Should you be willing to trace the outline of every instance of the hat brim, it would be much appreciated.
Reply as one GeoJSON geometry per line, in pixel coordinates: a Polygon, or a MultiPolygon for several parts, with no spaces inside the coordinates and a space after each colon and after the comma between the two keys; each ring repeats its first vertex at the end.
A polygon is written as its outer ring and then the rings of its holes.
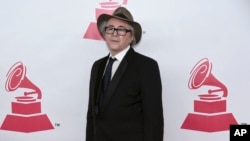
{"type": "Polygon", "coordinates": [[[103,14],[99,16],[97,20],[97,24],[98,30],[101,36],[103,37],[102,30],[103,30],[102,28],[104,27],[101,27],[102,23],[109,20],[109,19],[113,18],[125,21],[126,22],[134,28],[135,32],[134,35],[135,33],[135,44],[139,43],[141,39],[142,31],[141,25],[138,23],[137,22],[128,20],[124,18],[122,18],[118,16],[111,15],[105,14],[103,14]]]}

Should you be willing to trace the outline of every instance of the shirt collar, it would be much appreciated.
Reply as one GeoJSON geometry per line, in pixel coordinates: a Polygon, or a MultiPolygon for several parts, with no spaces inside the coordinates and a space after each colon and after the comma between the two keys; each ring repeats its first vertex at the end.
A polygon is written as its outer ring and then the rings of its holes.
{"type": "Polygon", "coordinates": [[[121,60],[123,59],[125,55],[128,51],[130,47],[129,45],[128,47],[123,50],[114,56],[111,56],[111,53],[109,56],[113,58],[115,58],[119,61],[123,61],[121,60]]]}

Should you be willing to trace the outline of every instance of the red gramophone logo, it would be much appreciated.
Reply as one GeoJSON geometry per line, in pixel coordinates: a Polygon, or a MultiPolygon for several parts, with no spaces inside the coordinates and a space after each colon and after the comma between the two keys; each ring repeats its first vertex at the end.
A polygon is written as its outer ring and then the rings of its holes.
{"type": "Polygon", "coordinates": [[[54,129],[49,119],[46,114],[41,113],[41,104],[40,99],[41,101],[42,95],[41,90],[29,80],[26,76],[26,68],[21,62],[17,62],[17,63],[13,65],[7,74],[7,78],[5,86],[6,91],[11,92],[15,91],[20,88],[24,88],[30,91],[25,91],[23,96],[19,96],[15,97],[16,100],[11,103],[12,112],[11,114],[7,114],[1,126],[2,131],[3,130],[7,130],[11,131],[24,132],[29,133],[27,132],[32,132],[45,130],[54,129]],[[33,95],[35,94],[36,96],[33,95]]]}
{"type": "MultiPolygon", "coordinates": [[[[128,0],[123,0],[123,2],[122,3],[116,2],[112,2],[114,1],[110,0],[107,2],[103,2],[99,3],[101,6],[101,8],[96,8],[95,11],[95,16],[96,14],[95,19],[98,20],[96,19],[100,16],[99,15],[106,13],[104,14],[112,14],[116,8],[120,7],[122,5],[126,5],[128,0]]],[[[96,23],[96,21],[95,22],[91,22],[88,27],[88,28],[85,33],[83,37],[83,38],[87,39],[102,40],[103,40],[101,36],[98,31],[96,23]]]]}
{"type": "Polygon", "coordinates": [[[195,130],[199,131],[210,132],[215,132],[220,131],[229,130],[230,124],[237,124],[237,122],[232,113],[228,113],[226,110],[226,97],[228,96],[228,92],[227,87],[213,76],[211,72],[212,70],[212,63],[206,58],[204,58],[199,61],[194,67],[191,72],[191,76],[189,80],[189,88],[193,90],[193,89],[197,89],[201,87],[202,86],[206,87],[207,85],[208,89],[207,93],[203,94],[199,94],[199,99],[195,100],[194,101],[194,111],[193,113],[189,113],[186,118],[181,127],[183,129],[195,130]]]}

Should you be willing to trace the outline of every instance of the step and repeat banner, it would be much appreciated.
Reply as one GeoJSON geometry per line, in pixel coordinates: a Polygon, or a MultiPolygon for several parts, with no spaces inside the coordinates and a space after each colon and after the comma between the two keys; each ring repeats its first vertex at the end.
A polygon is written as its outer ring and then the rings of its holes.
{"type": "Polygon", "coordinates": [[[108,54],[106,44],[97,32],[96,19],[101,13],[111,13],[119,6],[123,6],[129,9],[133,15],[135,20],[141,24],[143,30],[142,41],[135,47],[136,51],[151,57],[158,61],[161,73],[163,89],[164,122],[164,141],[229,141],[229,124],[250,124],[250,114],[248,108],[250,104],[250,64],[250,2],[246,0],[150,0],[94,0],[90,1],[82,0],[2,0],[0,4],[0,107],[0,141],[85,141],[86,115],[87,111],[90,70],[94,61],[108,54]]]}

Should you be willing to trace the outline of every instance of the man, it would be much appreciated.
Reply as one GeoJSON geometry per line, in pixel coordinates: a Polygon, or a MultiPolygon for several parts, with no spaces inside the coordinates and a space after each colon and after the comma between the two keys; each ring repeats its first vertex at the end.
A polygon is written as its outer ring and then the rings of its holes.
{"type": "Polygon", "coordinates": [[[106,42],[109,50],[109,55],[96,61],[93,65],[91,72],[89,101],[87,117],[86,141],[163,141],[163,123],[162,94],[162,88],[160,74],[158,65],[156,61],[150,58],[135,52],[133,47],[140,42],[142,32],[140,24],[134,21],[130,12],[125,7],[120,7],[116,9],[112,15],[103,14],[98,17],[97,22],[98,30],[106,42]]]}

